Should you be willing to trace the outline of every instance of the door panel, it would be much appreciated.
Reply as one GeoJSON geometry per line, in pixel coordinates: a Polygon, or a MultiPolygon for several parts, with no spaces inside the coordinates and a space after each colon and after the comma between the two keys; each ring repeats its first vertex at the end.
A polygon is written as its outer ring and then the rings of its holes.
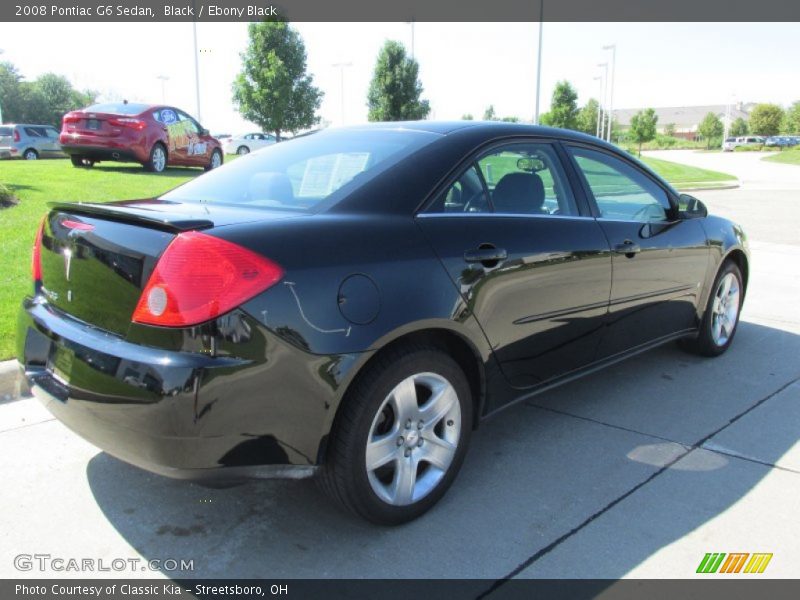
{"type": "Polygon", "coordinates": [[[667,191],[637,166],[604,152],[571,146],[570,151],[583,178],[590,196],[600,216],[598,220],[612,248],[613,277],[607,329],[598,351],[598,358],[605,358],[635,347],[696,326],[696,308],[707,269],[708,253],[705,233],[699,220],[677,220],[667,191]]]}
{"type": "Polygon", "coordinates": [[[462,295],[463,300],[481,325],[510,384],[521,389],[535,386],[592,362],[606,316],[611,283],[611,258],[607,241],[597,221],[579,210],[554,145],[541,142],[508,142],[477,155],[461,175],[441,192],[417,220],[462,295]]]}

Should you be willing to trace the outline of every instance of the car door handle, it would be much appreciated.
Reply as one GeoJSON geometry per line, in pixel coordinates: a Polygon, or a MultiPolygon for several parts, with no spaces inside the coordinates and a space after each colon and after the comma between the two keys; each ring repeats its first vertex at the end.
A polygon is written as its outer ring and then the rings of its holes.
{"type": "Polygon", "coordinates": [[[507,259],[507,250],[488,245],[486,247],[482,247],[464,252],[464,260],[469,263],[474,263],[479,262],[484,264],[484,266],[491,267],[496,266],[496,264],[507,259]],[[488,263],[495,263],[493,264],[486,264],[488,263]]]}
{"type": "Polygon", "coordinates": [[[618,244],[614,247],[614,251],[619,254],[624,254],[629,258],[633,258],[637,253],[641,252],[641,247],[636,243],[630,240],[626,240],[624,243],[618,244]]]}

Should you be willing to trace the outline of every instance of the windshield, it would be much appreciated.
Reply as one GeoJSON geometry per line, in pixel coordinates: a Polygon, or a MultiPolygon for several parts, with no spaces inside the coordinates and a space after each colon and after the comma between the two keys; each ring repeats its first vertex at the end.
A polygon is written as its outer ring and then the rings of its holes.
{"type": "Polygon", "coordinates": [[[441,136],[428,132],[405,130],[348,130],[344,129],[320,132],[271,145],[261,150],[236,159],[224,167],[210,172],[175,189],[162,196],[163,200],[208,202],[219,204],[301,211],[319,210],[331,206],[383,171],[441,136]]]}
{"type": "Polygon", "coordinates": [[[149,105],[137,103],[105,103],[101,104],[96,104],[83,109],[84,112],[104,113],[124,115],[138,115],[148,108],[149,105]]]}

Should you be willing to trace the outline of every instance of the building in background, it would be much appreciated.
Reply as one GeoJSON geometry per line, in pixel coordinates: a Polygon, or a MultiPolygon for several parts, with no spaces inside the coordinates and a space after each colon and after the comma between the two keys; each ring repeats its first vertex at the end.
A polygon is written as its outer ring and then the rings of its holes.
{"type": "MultiPolygon", "coordinates": [[[[657,126],[658,133],[663,134],[668,125],[674,126],[674,136],[693,141],[699,139],[698,127],[706,115],[710,112],[716,115],[727,128],[738,118],[748,121],[750,112],[757,103],[744,103],[740,102],[732,105],[711,105],[653,108],[658,117],[657,126]],[[726,118],[730,118],[730,123],[726,123],[726,118]]],[[[620,130],[627,130],[634,115],[644,109],[638,108],[632,109],[619,109],[614,111],[614,118],[620,130]]]]}

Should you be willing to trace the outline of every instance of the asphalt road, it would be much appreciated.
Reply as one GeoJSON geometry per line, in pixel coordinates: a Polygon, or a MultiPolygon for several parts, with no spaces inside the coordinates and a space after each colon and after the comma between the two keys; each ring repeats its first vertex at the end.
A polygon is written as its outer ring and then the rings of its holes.
{"type": "MultiPolygon", "coordinates": [[[[445,499],[428,515],[399,529],[376,528],[336,511],[309,481],[262,481],[227,490],[211,490],[150,475],[115,460],[70,433],[31,398],[0,404],[0,451],[4,475],[1,488],[0,577],[82,575],[55,571],[21,573],[14,568],[14,555],[40,553],[67,558],[129,558],[194,560],[194,571],[180,574],[201,577],[480,577],[501,580],[512,577],[691,578],[706,552],[769,552],[775,555],[762,577],[795,577],[800,563],[800,443],[800,318],[796,307],[800,291],[800,167],[762,163],[752,154],[709,155],[674,151],[658,156],[734,173],[743,181],[740,189],[697,193],[713,211],[739,220],[752,237],[753,256],[751,283],[738,335],[731,350],[718,360],[690,356],[670,344],[509,409],[483,425],[476,435],[462,473],[445,499]]],[[[140,577],[151,573],[128,570],[87,575],[140,577]]]]}

